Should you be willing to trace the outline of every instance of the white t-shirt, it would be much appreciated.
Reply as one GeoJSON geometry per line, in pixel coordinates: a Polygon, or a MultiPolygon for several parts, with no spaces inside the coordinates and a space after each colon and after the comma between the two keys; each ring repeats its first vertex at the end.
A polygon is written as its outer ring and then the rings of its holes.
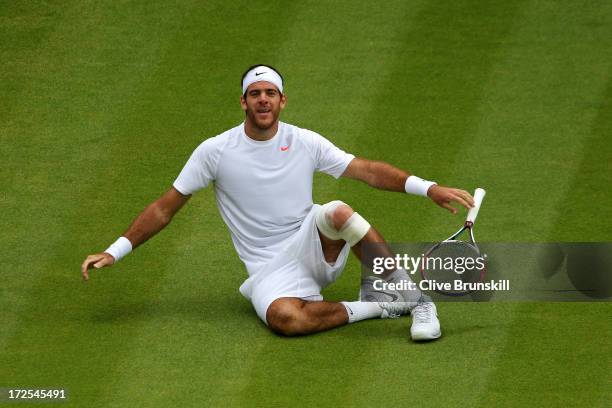
{"type": "Polygon", "coordinates": [[[239,256],[252,276],[282,248],[284,242],[297,232],[313,204],[312,195],[313,173],[320,170],[338,179],[355,156],[346,153],[315,132],[280,122],[277,134],[268,141],[255,141],[245,134],[244,123],[200,144],[193,153],[173,185],[181,194],[190,195],[205,187],[213,180],[219,210],[224,221],[230,230],[233,242],[239,256]]]}

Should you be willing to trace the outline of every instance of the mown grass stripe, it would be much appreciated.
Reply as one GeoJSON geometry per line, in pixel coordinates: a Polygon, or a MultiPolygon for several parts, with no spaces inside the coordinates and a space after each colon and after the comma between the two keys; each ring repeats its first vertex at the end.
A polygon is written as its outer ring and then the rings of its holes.
{"type": "MultiPolygon", "coordinates": [[[[596,5],[578,10],[574,4],[530,3],[514,37],[514,43],[500,72],[506,74],[490,90],[504,104],[492,105],[484,111],[480,134],[481,142],[488,143],[487,136],[494,133],[496,115],[500,120],[503,137],[495,141],[487,161],[483,161],[480,168],[496,164],[499,168],[485,172],[488,184],[495,187],[488,196],[487,211],[478,224],[490,240],[495,239],[494,231],[505,240],[542,241],[564,239],[571,236],[573,240],[589,240],[607,229],[583,230],[578,221],[565,217],[563,208],[574,205],[578,208],[586,205],[586,200],[572,200],[573,183],[587,182],[578,163],[589,157],[600,157],[605,153],[592,148],[600,145],[597,134],[592,135],[592,129],[599,128],[608,97],[610,58],[600,59],[609,47],[609,20],[612,13],[596,5]],[[518,197],[515,211],[507,211],[511,197],[518,197]],[[559,234],[560,226],[573,228],[571,235],[559,234]],[[507,114],[512,111],[516,117],[507,114]]],[[[611,378],[605,356],[610,351],[600,342],[599,335],[605,337],[609,330],[607,323],[608,304],[533,304],[517,304],[506,312],[503,347],[495,357],[496,363],[480,393],[479,405],[517,406],[522,404],[557,405],[596,405],[604,401],[605,385],[611,378]]],[[[594,178],[604,181],[607,175],[598,173],[594,178]]],[[[592,168],[601,168],[598,162],[586,165],[592,168]]]]}
{"type": "MultiPolygon", "coordinates": [[[[409,133],[422,125],[421,132],[438,132],[437,126],[450,129],[449,135],[436,138],[433,147],[443,154],[451,168],[464,141],[469,144],[472,121],[476,118],[483,94],[482,83],[488,81],[491,70],[503,51],[502,46],[521,5],[510,5],[501,11],[479,4],[462,5],[425,3],[420,7],[404,6],[386,17],[385,32],[376,24],[364,34],[385,43],[386,49],[373,52],[375,58],[365,59],[354,58],[345,67],[333,84],[346,82],[336,99],[339,112],[346,112],[347,119],[336,121],[328,106],[334,104],[323,99],[326,105],[317,107],[316,114],[330,119],[320,127],[334,130],[344,123],[343,134],[351,134],[351,151],[371,158],[387,160],[400,165],[412,159],[435,172],[443,171],[426,162],[431,156],[417,157],[423,149],[413,147],[426,142],[409,133]],[[466,54],[477,55],[468,74],[461,65],[451,65],[458,53],[448,42],[463,41],[466,54]],[[455,97],[462,110],[448,115],[450,100],[439,112],[435,109],[442,99],[455,97]],[[364,81],[350,82],[343,77],[359,78],[359,72],[366,72],[364,81]],[[470,31],[476,26],[491,35],[484,37],[470,31]],[[471,75],[469,84],[459,79],[461,75],[471,75]],[[430,102],[425,95],[436,95],[439,99],[430,102]],[[455,18],[450,25],[444,25],[450,14],[455,18]],[[443,78],[431,72],[444,72],[443,78]],[[380,40],[381,33],[386,35],[386,40],[380,40]],[[487,21],[483,30],[481,19],[487,21]]],[[[327,345],[302,353],[307,340],[295,340],[294,348],[287,345],[285,340],[271,341],[267,347],[258,351],[258,362],[252,371],[250,387],[245,391],[245,401],[256,394],[259,401],[280,405],[289,403],[298,389],[303,403],[368,406],[384,401],[403,404],[420,399],[430,401],[437,396],[422,395],[432,390],[410,376],[414,372],[440,386],[440,377],[457,368],[457,343],[446,339],[423,348],[409,343],[409,319],[398,322],[366,322],[317,336],[327,345]]],[[[409,198],[375,191],[347,180],[340,188],[324,186],[322,197],[339,198],[355,206],[385,232],[389,228],[404,240],[423,232],[414,210],[410,216],[411,222],[397,223],[397,216],[412,203],[409,198]]],[[[356,268],[354,264],[325,294],[332,300],[357,296],[356,268]]],[[[473,389],[459,385],[463,397],[472,398],[473,389]]],[[[459,333],[466,327],[450,322],[450,332],[459,333]]],[[[442,211],[423,200],[423,211],[442,211]]],[[[334,27],[352,36],[349,26],[334,27]]],[[[357,55],[371,51],[366,47],[354,51],[357,55]]],[[[478,362],[461,359],[461,363],[475,366],[478,362]]],[[[471,337],[471,333],[459,340],[462,345],[471,337]]],[[[491,316],[484,325],[493,325],[491,316]]],[[[325,48],[317,51],[325,57],[325,48]]],[[[305,90],[303,94],[321,92],[305,90]]],[[[326,31],[317,34],[325,37],[326,31]]]]}

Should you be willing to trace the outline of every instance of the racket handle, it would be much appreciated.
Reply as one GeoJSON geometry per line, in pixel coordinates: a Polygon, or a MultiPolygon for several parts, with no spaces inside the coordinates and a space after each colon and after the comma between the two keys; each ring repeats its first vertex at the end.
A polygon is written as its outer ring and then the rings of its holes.
{"type": "Polygon", "coordinates": [[[474,223],[478,214],[483,199],[486,193],[485,189],[477,188],[474,193],[474,206],[469,211],[467,217],[466,222],[474,223]]]}

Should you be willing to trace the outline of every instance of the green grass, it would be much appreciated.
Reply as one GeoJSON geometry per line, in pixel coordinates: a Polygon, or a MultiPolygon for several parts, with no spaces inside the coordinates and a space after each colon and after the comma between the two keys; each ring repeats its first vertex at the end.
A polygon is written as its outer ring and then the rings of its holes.
{"type": "MultiPolygon", "coordinates": [[[[103,249],[119,235],[142,208],[169,187],[196,145],[241,121],[238,80],[244,68],[259,61],[277,66],[285,77],[289,102],[282,120],[318,131],[355,155],[387,161],[439,182],[471,189],[480,184],[488,189],[487,201],[479,219],[478,236],[483,241],[610,241],[612,228],[612,144],[607,140],[612,130],[612,8],[608,2],[534,1],[423,1],[385,2],[209,2],[4,2],[0,7],[0,187],[2,284],[0,288],[0,387],[61,387],[69,389],[70,402],[61,406],[89,407],[176,406],[411,406],[605,406],[611,395],[610,303],[440,303],[444,334],[440,341],[419,346],[408,341],[409,320],[370,321],[303,338],[283,338],[268,332],[237,289],[247,274],[235,254],[210,190],[197,194],[164,232],[111,269],[95,272],[87,286],[80,281],[79,265],[86,254],[103,249]]],[[[372,190],[359,183],[316,176],[315,201],[341,199],[354,206],[392,242],[437,240],[456,227],[457,220],[426,200],[372,190]]],[[[337,300],[356,297],[359,268],[354,258],[339,281],[325,291],[326,298],[337,300]]]]}

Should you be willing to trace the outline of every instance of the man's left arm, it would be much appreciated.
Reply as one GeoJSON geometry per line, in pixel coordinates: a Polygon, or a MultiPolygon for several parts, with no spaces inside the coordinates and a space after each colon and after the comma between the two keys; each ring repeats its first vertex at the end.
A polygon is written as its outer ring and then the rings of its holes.
{"type": "MultiPolygon", "coordinates": [[[[341,176],[362,181],[372,187],[383,190],[399,192],[406,192],[411,189],[410,185],[416,185],[418,191],[418,185],[422,183],[421,179],[405,171],[395,167],[387,163],[379,161],[374,161],[362,158],[354,158],[341,176]],[[416,178],[409,180],[410,176],[416,178]]],[[[454,214],[458,211],[451,205],[452,201],[470,209],[474,203],[473,198],[467,191],[459,189],[441,186],[433,184],[427,188],[423,189],[421,195],[425,195],[432,199],[436,204],[447,209],[454,214]]]]}

